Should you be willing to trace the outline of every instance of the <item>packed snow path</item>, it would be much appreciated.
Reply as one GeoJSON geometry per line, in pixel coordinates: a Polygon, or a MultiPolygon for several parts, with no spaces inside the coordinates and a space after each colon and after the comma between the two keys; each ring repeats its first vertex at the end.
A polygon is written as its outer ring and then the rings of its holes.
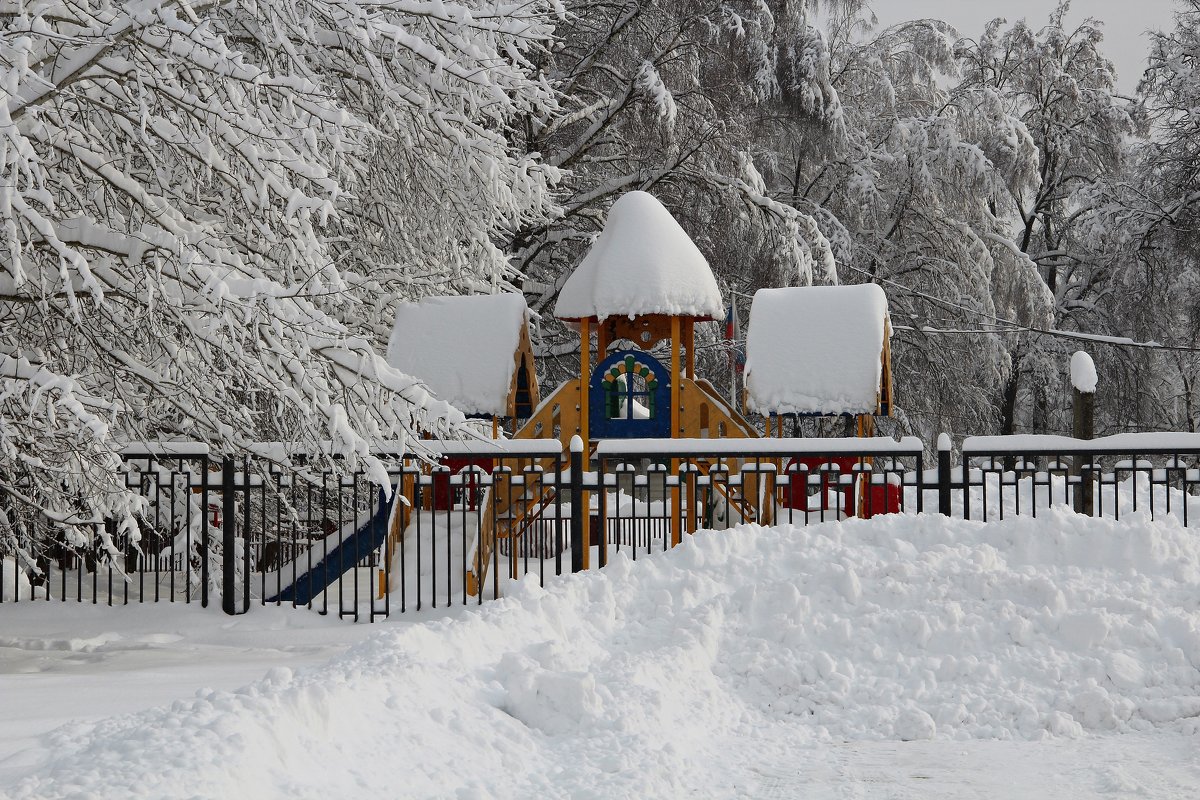
{"type": "MultiPolygon", "coordinates": [[[[1200,540],[1174,522],[1094,520],[1059,511],[985,524],[928,516],[891,516],[799,528],[703,533],[669,553],[537,586],[532,580],[511,587],[507,598],[435,623],[395,623],[317,667],[280,667],[238,692],[205,690],[169,706],[60,728],[20,755],[9,785],[16,799],[140,794],[158,797],[336,797],[367,790],[395,797],[502,797],[636,798],[655,797],[953,798],[1193,797],[1200,795],[1200,612],[1200,540]]],[[[0,692],[17,686],[5,676],[0,692]]]]}

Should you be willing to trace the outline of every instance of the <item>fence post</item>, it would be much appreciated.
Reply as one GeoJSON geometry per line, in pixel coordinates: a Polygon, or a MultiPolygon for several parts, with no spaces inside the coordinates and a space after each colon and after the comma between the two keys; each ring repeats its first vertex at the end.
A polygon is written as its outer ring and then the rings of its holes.
{"type": "MultiPolygon", "coordinates": [[[[1094,362],[1086,352],[1078,351],[1071,357],[1070,368],[1073,391],[1073,437],[1080,440],[1091,440],[1094,435],[1094,403],[1097,380],[1094,362]]],[[[1072,473],[1081,477],[1074,498],[1074,511],[1089,516],[1094,514],[1092,456],[1080,454],[1073,459],[1072,473]]]]}
{"type": "Polygon", "coordinates": [[[944,432],[939,434],[937,442],[938,456],[937,462],[938,478],[939,513],[946,516],[951,516],[952,512],[951,493],[951,462],[952,444],[950,436],[944,432]]]}
{"type": "Polygon", "coordinates": [[[236,615],[236,561],[235,542],[236,538],[235,515],[235,483],[234,460],[227,456],[223,459],[222,470],[222,608],[227,615],[236,615]]]}
{"type": "Polygon", "coordinates": [[[584,558],[584,549],[587,545],[584,540],[584,516],[587,512],[583,498],[583,442],[581,437],[577,435],[572,437],[570,444],[570,460],[571,514],[570,529],[571,551],[571,572],[575,573],[583,570],[584,558]]]}
{"type": "MultiPolygon", "coordinates": [[[[209,469],[210,465],[209,456],[205,455],[201,463],[202,471],[201,521],[201,607],[207,608],[209,601],[210,566],[209,561],[211,554],[211,529],[210,522],[211,518],[209,486],[210,482],[209,469]]],[[[189,551],[187,558],[191,556],[189,551]]]]}

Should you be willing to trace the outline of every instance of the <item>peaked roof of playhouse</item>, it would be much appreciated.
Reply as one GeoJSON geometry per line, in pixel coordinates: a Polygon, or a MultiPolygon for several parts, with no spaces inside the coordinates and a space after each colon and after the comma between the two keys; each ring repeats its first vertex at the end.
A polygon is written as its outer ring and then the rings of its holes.
{"type": "Polygon", "coordinates": [[[877,284],[759,290],[753,298],[747,340],[746,384],[749,409],[760,413],[803,414],[876,413],[884,387],[883,361],[886,339],[891,336],[886,295],[877,284]]]}
{"type": "Polygon", "coordinates": [[[649,193],[633,190],[621,196],[612,206],[603,230],[587,255],[562,287],[555,309],[555,316],[562,319],[606,318],[610,316],[636,316],[650,314],[724,318],[724,302],[707,260],[665,207],[649,193]]]}
{"type": "Polygon", "coordinates": [[[518,294],[430,297],[415,303],[400,303],[386,353],[389,365],[423,381],[437,396],[469,415],[474,414],[502,416],[508,414],[508,399],[517,365],[516,355],[530,313],[523,297],[518,294]]]}

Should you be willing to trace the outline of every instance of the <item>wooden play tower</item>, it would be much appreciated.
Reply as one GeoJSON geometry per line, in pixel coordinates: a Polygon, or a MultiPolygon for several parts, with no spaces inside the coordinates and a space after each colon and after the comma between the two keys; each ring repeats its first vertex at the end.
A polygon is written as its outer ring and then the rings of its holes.
{"type": "MultiPolygon", "coordinates": [[[[664,453],[658,469],[669,466],[669,475],[703,474],[745,466],[719,459],[675,456],[651,440],[760,438],[760,431],[696,372],[696,324],[725,318],[725,304],[707,260],[665,207],[649,193],[634,191],[614,202],[599,238],[561,288],[553,314],[580,335],[579,376],[565,381],[526,414],[517,408],[522,372],[535,397],[523,299],[515,295],[485,302],[507,311],[468,315],[478,321],[488,316],[519,323],[492,360],[505,366],[490,380],[486,363],[466,370],[467,356],[444,360],[445,348],[432,346],[441,339],[459,339],[452,322],[444,335],[434,335],[430,323],[415,324],[393,344],[400,347],[419,340],[444,357],[431,363],[404,364],[443,391],[494,399],[472,410],[498,418],[529,417],[512,433],[511,439],[557,439],[565,452],[576,435],[583,441],[583,469],[590,471],[598,444],[618,439],[638,451],[664,453]]],[[[871,416],[891,409],[891,389],[886,301],[878,287],[836,287],[829,289],[764,290],[756,296],[751,315],[747,377],[748,407],[767,418],[768,433],[782,434],[782,420],[789,415],[853,414],[859,418],[859,435],[869,435],[871,416]]],[[[606,546],[604,494],[584,487],[567,497],[562,482],[539,479],[561,467],[558,459],[509,459],[507,469],[492,472],[489,493],[482,504],[477,537],[467,560],[466,590],[477,597],[496,554],[508,554],[506,571],[517,577],[517,548],[540,548],[537,531],[546,529],[547,514],[559,522],[562,506],[583,507],[585,525],[599,525],[594,536],[585,529],[583,563],[587,567],[589,546],[606,546]]],[[[754,471],[740,478],[737,493],[717,484],[703,497],[674,479],[655,502],[669,503],[673,522],[669,535],[672,545],[697,525],[694,509],[719,504],[730,517],[765,524],[773,523],[785,463],[765,465],[757,458],[754,471]]],[[[471,338],[477,344],[489,335],[482,330],[471,338]]]]}
{"type": "Polygon", "coordinates": [[[706,382],[695,377],[695,323],[724,318],[724,302],[706,259],[662,204],[646,192],[634,191],[622,196],[611,208],[605,228],[583,261],[561,288],[554,315],[580,333],[580,377],[559,386],[516,436],[560,438],[565,447],[573,435],[580,435],[590,453],[598,441],[615,438],[704,438],[757,436],[757,431],[706,382]]]}

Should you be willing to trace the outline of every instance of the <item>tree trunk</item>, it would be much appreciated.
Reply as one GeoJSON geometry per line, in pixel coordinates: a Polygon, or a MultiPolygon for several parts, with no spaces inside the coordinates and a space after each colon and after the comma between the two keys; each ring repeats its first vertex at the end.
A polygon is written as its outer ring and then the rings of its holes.
{"type": "Polygon", "coordinates": [[[1016,405],[1019,388],[1020,364],[1019,359],[1014,359],[1013,369],[1005,385],[1002,399],[1001,414],[1001,435],[1009,435],[1015,434],[1015,425],[1016,405]]]}

